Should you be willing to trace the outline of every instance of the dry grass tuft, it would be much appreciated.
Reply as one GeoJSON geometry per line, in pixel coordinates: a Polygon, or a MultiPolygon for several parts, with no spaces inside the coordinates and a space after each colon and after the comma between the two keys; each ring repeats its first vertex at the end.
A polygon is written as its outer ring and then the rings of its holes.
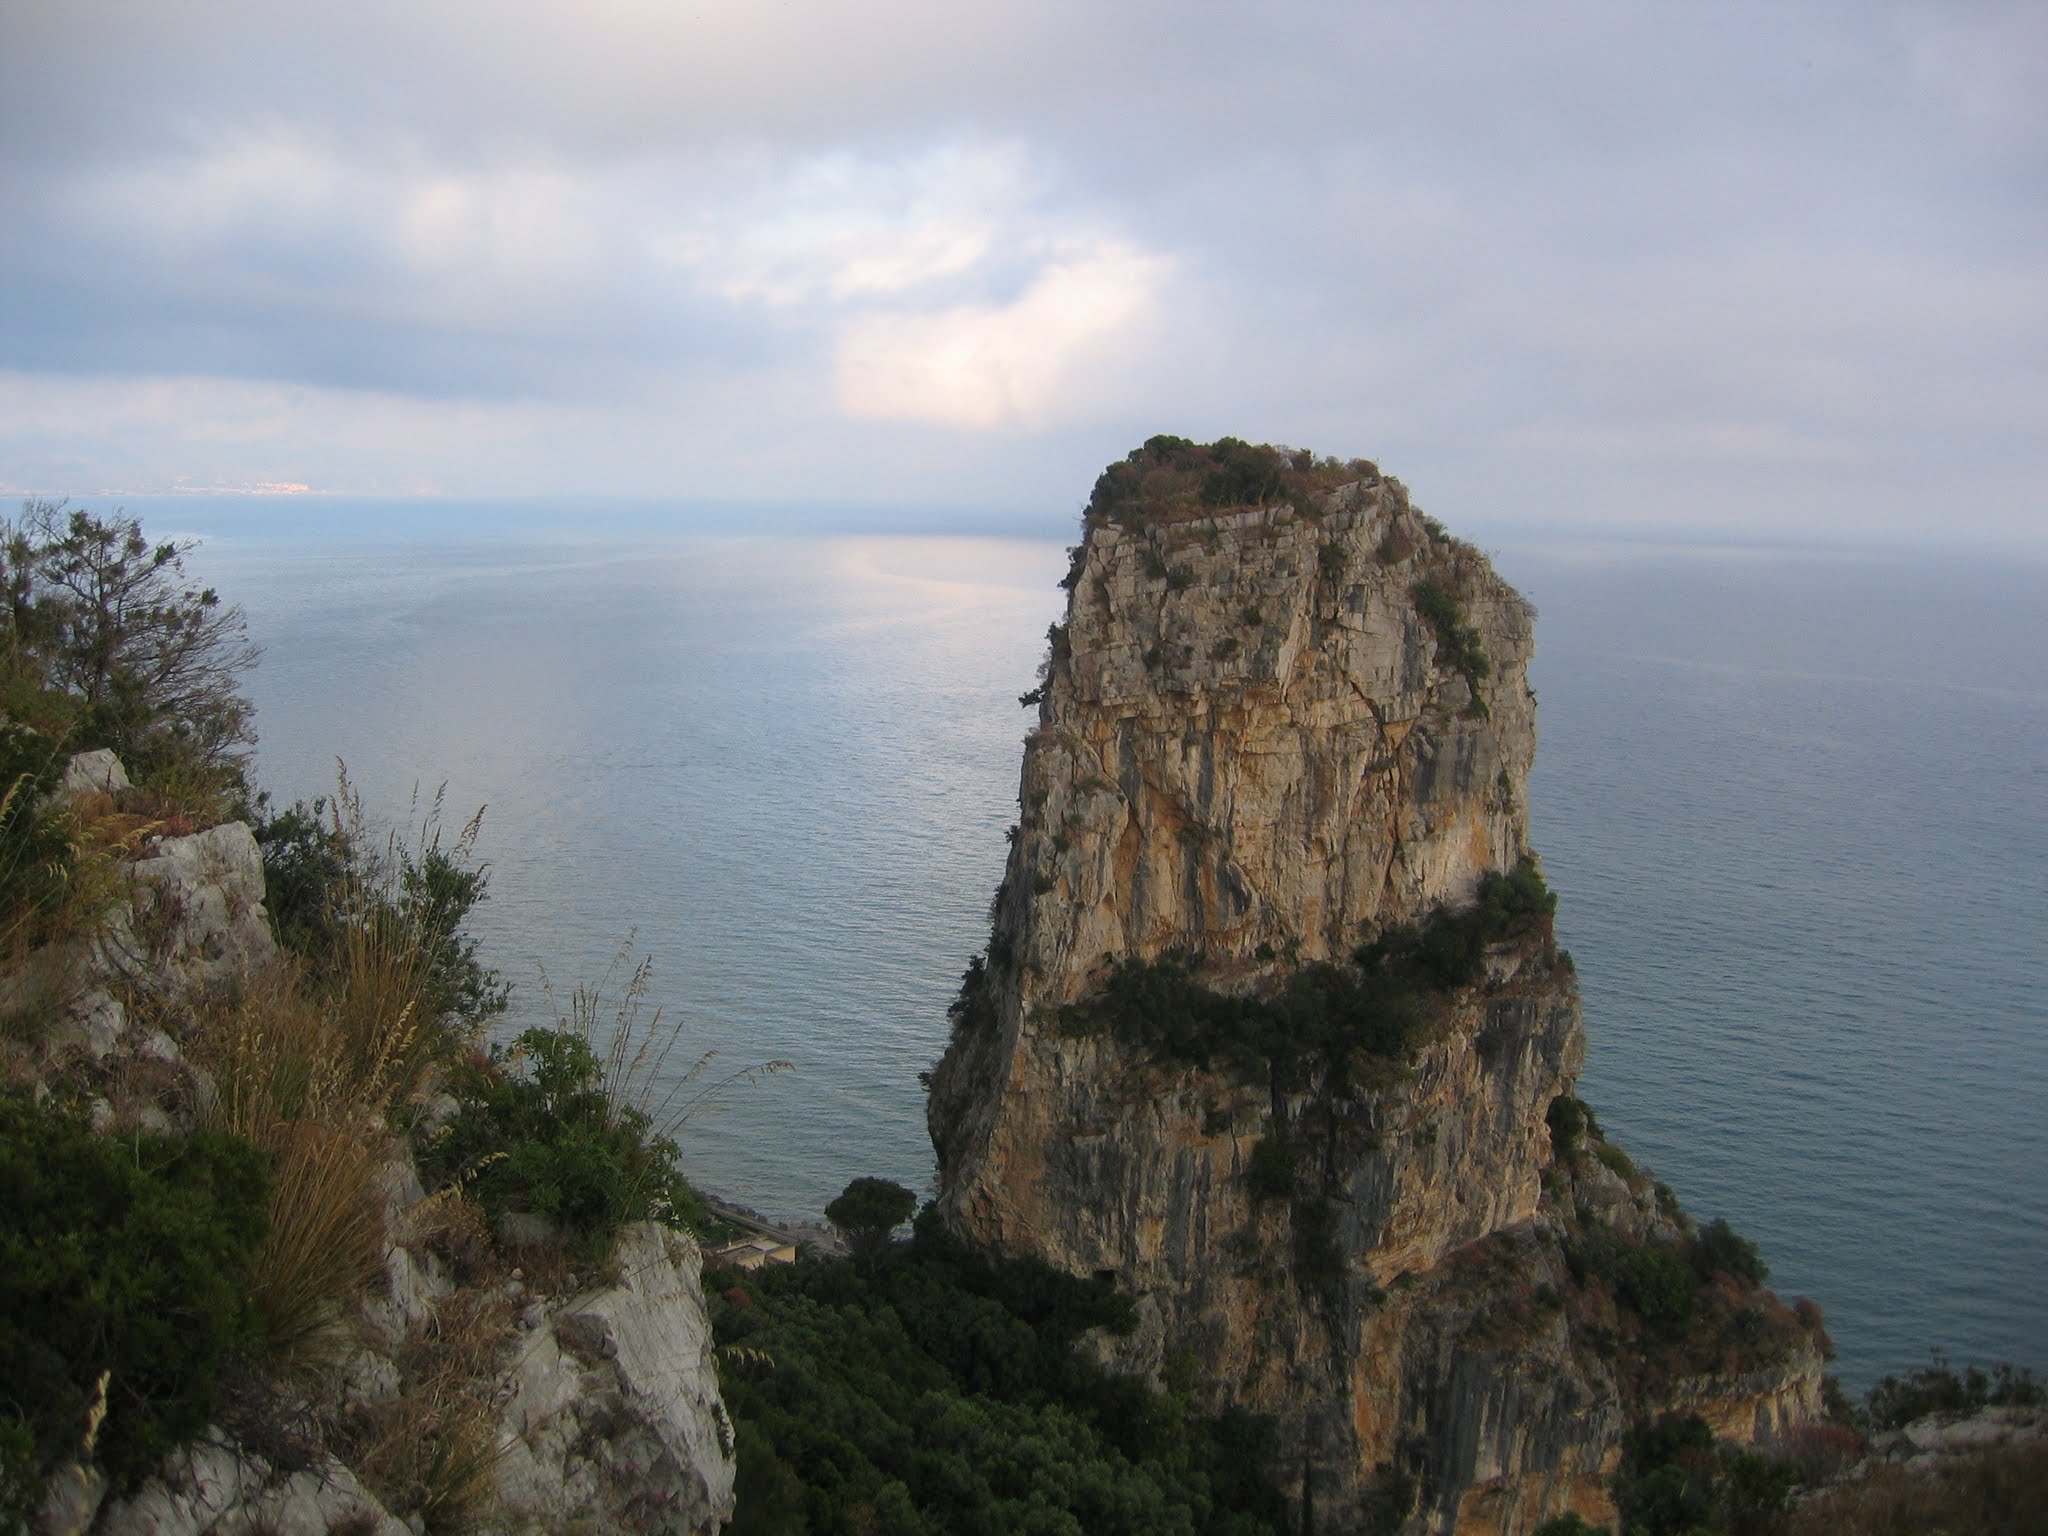
{"type": "Polygon", "coordinates": [[[480,1527],[494,1508],[495,1422],[490,1400],[498,1363],[511,1336],[508,1305],[494,1292],[468,1289],[442,1299],[433,1322],[410,1335],[397,1353],[402,1385],[394,1396],[354,1408],[336,1430],[345,1458],[384,1506],[401,1517],[420,1515],[429,1536],[464,1536],[480,1527]]]}
{"type": "Polygon", "coordinates": [[[2048,1529],[2048,1445],[1997,1448],[1922,1477],[1894,1465],[1879,1466],[1858,1482],[1809,1499],[1791,1514],[1783,1528],[1785,1536],[1971,1536],[2039,1536],[2048,1529]]]}
{"type": "Polygon", "coordinates": [[[381,1276],[384,1235],[381,1208],[374,1185],[375,1159],[362,1140],[313,1121],[294,1121],[281,1128],[276,1136],[267,1232],[254,1264],[251,1289],[261,1316],[268,1359],[285,1374],[301,1374],[329,1367],[344,1348],[350,1307],[381,1276]]]}
{"type": "Polygon", "coordinates": [[[380,1084],[356,1076],[332,1016],[309,994],[295,966],[285,962],[249,980],[238,996],[206,1004],[196,1018],[192,1053],[213,1076],[215,1092],[207,1117],[212,1126],[252,1141],[272,1155],[267,1233],[251,1276],[269,1362],[287,1375],[313,1373],[330,1365],[345,1342],[344,1323],[352,1306],[381,1276],[384,1229],[375,1180],[384,1138],[380,1084]]]}

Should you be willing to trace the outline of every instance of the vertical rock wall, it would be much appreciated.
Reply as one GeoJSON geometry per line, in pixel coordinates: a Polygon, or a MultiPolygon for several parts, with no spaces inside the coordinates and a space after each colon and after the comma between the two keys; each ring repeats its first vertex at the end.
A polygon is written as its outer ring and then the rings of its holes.
{"type": "MultiPolygon", "coordinates": [[[[945,1219],[980,1245],[1115,1279],[1141,1299],[1138,1335],[1104,1345],[1121,1367],[1188,1382],[1204,1408],[1245,1407],[1279,1421],[1282,1481],[1318,1508],[1318,1530],[1355,1529],[1373,1482],[1403,1472],[1420,1487],[1418,1529],[1518,1532],[1569,1506],[1601,1514],[1631,1389],[1574,1342],[1567,1224],[1545,1189],[1563,1187],[1545,1114],[1576,1077],[1585,1047],[1574,978],[1543,941],[1497,947],[1481,984],[1443,994],[1414,1059],[1300,1083],[1172,1060],[1104,1032],[1077,1032],[1066,1009],[1098,993],[1119,961],[1199,955],[1201,981],[1219,992],[1270,996],[1303,964],[1347,960],[1364,940],[1471,902],[1485,874],[1510,870],[1529,849],[1525,786],[1535,747],[1531,609],[1477,553],[1413,510],[1398,482],[1368,474],[1327,496],[1248,510],[1118,519],[1092,512],[1071,573],[1068,619],[1054,629],[985,971],[964,993],[952,1044],[934,1076],[929,1112],[945,1219]],[[1251,1161],[1265,1140],[1282,1138],[1304,1162],[1290,1200],[1261,1187],[1251,1161]]],[[[1771,1383],[1751,1425],[1814,1390],[1811,1358],[1771,1383]]],[[[1645,1187],[1618,1196],[1639,1238],[1659,1219],[1645,1187]]]]}

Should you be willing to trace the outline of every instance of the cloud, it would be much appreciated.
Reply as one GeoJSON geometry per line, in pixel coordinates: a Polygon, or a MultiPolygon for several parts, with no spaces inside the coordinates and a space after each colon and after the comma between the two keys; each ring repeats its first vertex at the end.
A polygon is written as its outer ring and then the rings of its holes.
{"type": "Polygon", "coordinates": [[[1168,262],[1122,245],[1100,244],[1057,256],[1043,268],[1011,303],[959,305],[936,311],[876,314],[854,321],[839,335],[835,387],[840,407],[855,417],[926,422],[979,429],[1041,425],[1101,406],[1088,374],[1113,367],[1118,346],[1127,346],[1157,313],[1160,292],[1171,272],[1168,262]]]}
{"type": "Polygon", "coordinates": [[[1730,470],[1788,517],[1854,466],[1911,453],[1943,467],[1950,501],[2010,523],[2034,515],[2048,456],[2031,425],[2048,393],[2048,96],[2034,88],[2046,33],[2037,8],[1795,0],[1764,10],[1565,0],[1539,8],[1282,0],[1262,9],[1047,0],[1035,5],[606,0],[573,11],[516,0],[319,7],[0,0],[0,360],[28,422],[0,422],[0,480],[48,487],[216,480],[682,492],[750,485],[769,495],[866,495],[1002,493],[1066,508],[1101,462],[1154,430],[1265,437],[1378,457],[1427,494],[1430,476],[1495,497],[1530,452],[1562,475],[1632,465],[1614,516],[1659,516],[1658,480],[1730,470]]]}
{"type": "Polygon", "coordinates": [[[1031,225],[1033,178],[1023,145],[971,142],[946,143],[908,155],[838,150],[777,165],[754,155],[741,176],[728,172],[718,200],[672,234],[656,237],[655,251],[702,288],[736,304],[760,304],[779,309],[880,298],[951,284],[986,269],[1001,245],[1031,225]]]}

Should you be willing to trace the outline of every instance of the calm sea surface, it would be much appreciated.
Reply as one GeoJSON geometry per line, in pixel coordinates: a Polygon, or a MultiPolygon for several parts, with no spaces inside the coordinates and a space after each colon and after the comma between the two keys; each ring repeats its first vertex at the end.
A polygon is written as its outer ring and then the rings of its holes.
{"type": "MultiPolygon", "coordinates": [[[[245,607],[266,657],[255,677],[262,782],[282,801],[331,790],[338,756],[372,807],[401,822],[412,793],[445,789],[450,824],[482,805],[492,892],[476,923],[488,957],[516,986],[513,1027],[551,1016],[550,993],[601,980],[621,951],[654,962],[646,1013],[681,1031],[672,1066],[716,1052],[699,1084],[772,1058],[798,1069],[702,1103],[678,1136],[700,1183],[768,1210],[811,1217],[857,1173],[930,1183],[918,1074],[939,1055],[958,971],[980,944],[1014,806],[1024,711],[1065,560],[1060,542],[985,538],[683,535],[660,521],[176,506],[139,508],[153,530],[204,534],[199,570],[245,607]]],[[[1496,562],[1540,606],[1535,827],[1584,987],[1591,1056],[1581,1089],[1609,1130],[1702,1216],[1723,1215],[1760,1242],[1779,1288],[1823,1301],[1852,1384],[1946,1349],[1953,1358],[2048,1364],[2048,605],[2040,565],[1951,565],[1809,553],[1567,547],[1508,547],[1496,562]]]]}

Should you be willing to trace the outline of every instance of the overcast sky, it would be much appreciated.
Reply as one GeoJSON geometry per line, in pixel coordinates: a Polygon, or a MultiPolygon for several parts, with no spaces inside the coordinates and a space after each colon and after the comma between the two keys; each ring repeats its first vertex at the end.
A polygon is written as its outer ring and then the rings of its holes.
{"type": "Polygon", "coordinates": [[[0,492],[81,496],[287,485],[354,494],[598,494],[881,502],[1074,513],[1101,466],[1153,432],[1242,436],[1376,458],[1446,521],[1626,532],[2048,542],[2048,4],[2027,3],[1302,3],[673,0],[332,0],[0,0],[0,492]]]}

